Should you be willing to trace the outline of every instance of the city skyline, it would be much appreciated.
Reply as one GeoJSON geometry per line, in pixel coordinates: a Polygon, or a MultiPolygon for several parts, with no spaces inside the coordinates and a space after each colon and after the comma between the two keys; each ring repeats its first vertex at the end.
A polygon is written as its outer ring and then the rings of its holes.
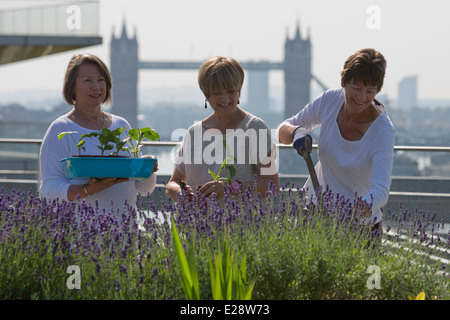
{"type": "MultiPolygon", "coordinates": [[[[279,1],[229,1],[226,6],[216,1],[197,0],[188,2],[176,0],[161,2],[134,0],[123,1],[111,0],[99,2],[100,11],[99,32],[103,39],[103,45],[85,48],[81,51],[97,54],[109,64],[109,43],[113,33],[117,36],[125,21],[129,35],[136,33],[140,45],[139,56],[141,60],[204,60],[214,55],[232,56],[238,60],[267,60],[275,62],[283,60],[285,38],[293,36],[298,24],[303,36],[310,36],[312,44],[312,72],[330,88],[340,85],[340,71],[345,60],[350,54],[363,47],[373,47],[384,54],[388,63],[385,85],[380,94],[396,98],[399,84],[403,78],[415,75],[420,79],[417,88],[418,99],[450,100],[450,80],[446,76],[445,70],[450,70],[450,62],[446,58],[450,53],[450,46],[445,39],[450,32],[450,23],[445,21],[450,4],[443,0],[419,1],[369,1],[361,0],[335,1],[323,0],[315,2],[285,0],[279,1]]],[[[0,66],[0,98],[24,90],[60,90],[65,69],[70,58],[76,52],[69,52],[0,66]]],[[[193,71],[139,71],[139,88],[172,87],[195,87],[197,83],[197,73],[193,71]]],[[[270,87],[283,86],[283,73],[272,72],[270,76],[270,87]]],[[[0,10],[12,5],[13,1],[0,1],[0,10]]]]}

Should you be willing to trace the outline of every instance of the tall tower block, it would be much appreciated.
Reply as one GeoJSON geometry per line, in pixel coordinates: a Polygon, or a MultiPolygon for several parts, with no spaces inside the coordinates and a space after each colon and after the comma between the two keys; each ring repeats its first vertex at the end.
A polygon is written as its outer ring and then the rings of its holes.
{"type": "Polygon", "coordinates": [[[310,84],[312,75],[311,72],[311,44],[309,36],[305,39],[302,39],[300,32],[300,27],[298,24],[295,36],[292,40],[287,35],[285,45],[284,71],[285,87],[285,103],[284,118],[288,118],[298,113],[310,100],[310,84]]]}
{"type": "Polygon", "coordinates": [[[138,100],[137,97],[139,60],[138,57],[138,45],[135,33],[132,37],[128,38],[125,23],[124,21],[121,35],[116,38],[113,32],[110,44],[110,61],[113,84],[112,92],[113,96],[113,103],[111,113],[125,118],[133,128],[137,127],[138,100]]]}

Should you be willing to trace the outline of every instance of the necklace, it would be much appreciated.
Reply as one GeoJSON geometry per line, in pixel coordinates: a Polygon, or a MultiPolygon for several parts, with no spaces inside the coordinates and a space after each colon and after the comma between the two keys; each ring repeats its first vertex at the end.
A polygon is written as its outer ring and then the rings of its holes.
{"type": "Polygon", "coordinates": [[[73,120],[80,125],[91,130],[93,126],[93,129],[101,131],[104,126],[106,117],[104,112],[102,112],[102,122],[100,126],[97,126],[94,122],[94,121],[85,117],[81,117],[78,112],[74,111],[72,114],[73,116],[73,120]]]}
{"type": "Polygon", "coordinates": [[[100,127],[101,128],[98,128],[99,131],[102,130],[105,122],[105,115],[103,111],[102,113],[102,123],[100,127]]]}

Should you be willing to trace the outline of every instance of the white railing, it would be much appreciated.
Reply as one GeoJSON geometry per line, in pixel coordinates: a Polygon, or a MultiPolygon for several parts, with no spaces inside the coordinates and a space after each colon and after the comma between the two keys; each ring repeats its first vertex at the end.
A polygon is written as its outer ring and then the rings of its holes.
{"type": "MultiPolygon", "coordinates": [[[[15,152],[0,150],[0,156],[8,155],[17,158],[26,158],[36,159],[37,163],[37,169],[16,169],[0,168],[0,184],[5,183],[13,183],[36,184],[40,184],[40,174],[39,155],[42,139],[26,139],[4,138],[0,138],[0,146],[4,144],[30,144],[35,145],[36,153],[15,152]],[[1,178],[6,175],[35,175],[35,179],[15,179],[1,178]]],[[[394,146],[394,152],[443,152],[450,153],[450,147],[422,146],[394,146]]],[[[180,142],[166,141],[156,141],[158,142],[145,141],[143,146],[148,146],[162,148],[172,148],[178,145],[180,142]]],[[[280,173],[280,176],[287,179],[292,178],[305,178],[306,175],[298,174],[286,174],[280,173]]],[[[437,193],[431,193],[427,195],[432,195],[450,197],[450,187],[447,192],[437,193]]],[[[288,145],[278,144],[276,145],[281,149],[291,149],[292,147],[288,145]]],[[[419,194],[424,195],[424,193],[404,192],[404,194],[419,194]]],[[[401,195],[403,192],[393,192],[393,194],[401,195]]],[[[317,145],[313,145],[313,149],[317,149],[317,145]]],[[[424,177],[416,177],[419,179],[424,177]]]]}

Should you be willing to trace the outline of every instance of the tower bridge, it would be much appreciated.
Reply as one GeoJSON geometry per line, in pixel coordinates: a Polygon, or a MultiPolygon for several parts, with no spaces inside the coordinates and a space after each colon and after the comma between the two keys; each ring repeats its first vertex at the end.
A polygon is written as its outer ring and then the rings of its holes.
{"type": "MultiPolygon", "coordinates": [[[[323,90],[327,90],[326,86],[316,77],[311,73],[311,42],[309,36],[304,39],[301,35],[298,24],[294,39],[286,38],[284,49],[284,61],[279,62],[263,61],[238,61],[248,73],[248,100],[245,109],[252,113],[258,110],[269,110],[269,71],[284,71],[284,118],[290,117],[295,114],[310,101],[310,91],[311,81],[315,81],[323,90]]],[[[161,70],[165,69],[180,70],[198,70],[204,61],[141,61],[138,56],[138,42],[135,34],[128,38],[125,22],[121,34],[118,38],[113,34],[110,45],[110,62],[112,76],[114,80],[113,95],[114,95],[112,112],[127,119],[132,127],[137,127],[138,103],[137,99],[138,93],[138,70],[161,70]]]]}
{"type": "MultiPolygon", "coordinates": [[[[138,64],[140,69],[175,69],[194,70],[198,70],[204,61],[195,62],[193,61],[142,61],[138,64]]],[[[243,68],[250,71],[255,70],[262,70],[266,71],[275,70],[284,70],[284,66],[283,63],[272,62],[264,61],[245,61],[243,62],[239,62],[243,68]]]]}

